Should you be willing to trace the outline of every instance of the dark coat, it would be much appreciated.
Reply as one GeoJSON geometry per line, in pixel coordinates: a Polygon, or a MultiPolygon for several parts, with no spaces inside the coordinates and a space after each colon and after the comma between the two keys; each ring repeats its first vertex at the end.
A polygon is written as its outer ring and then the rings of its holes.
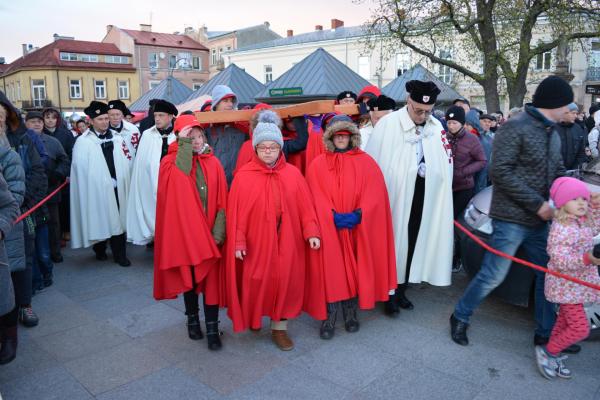
{"type": "Polygon", "coordinates": [[[52,132],[46,128],[44,128],[43,133],[52,137],[56,138],[60,143],[70,162],[72,158],[72,152],[74,144],[76,139],[70,131],[65,127],[64,123],[60,123],[60,125],[52,132]]]}
{"type": "Polygon", "coordinates": [[[564,165],[567,170],[574,170],[580,168],[583,163],[587,162],[587,157],[585,153],[585,149],[587,140],[587,135],[578,123],[571,124],[560,123],[556,125],[556,130],[560,137],[561,143],[561,152],[564,165]]]}
{"type": "Polygon", "coordinates": [[[449,133],[447,136],[452,148],[452,152],[454,161],[453,174],[453,180],[452,185],[453,191],[457,191],[471,189],[475,187],[474,175],[485,167],[487,162],[482,145],[478,137],[473,134],[466,132],[464,128],[455,136],[449,133]]]}
{"type": "Polygon", "coordinates": [[[219,160],[224,168],[228,185],[230,186],[233,179],[233,172],[235,169],[238,157],[239,151],[243,143],[248,139],[248,135],[240,130],[234,125],[225,125],[220,124],[212,125],[206,129],[207,142],[213,149],[215,155],[219,160]]]}
{"type": "MultiPolygon", "coordinates": [[[[48,195],[59,186],[63,183],[70,173],[70,161],[65,150],[59,140],[54,137],[43,133],[41,137],[49,157],[49,161],[46,169],[46,173],[48,178],[48,195]]],[[[60,192],[48,201],[50,203],[58,203],[60,200],[60,192]]]]}
{"type": "Polygon", "coordinates": [[[8,264],[8,259],[5,247],[4,239],[7,234],[13,227],[13,223],[19,214],[19,206],[17,201],[10,192],[8,185],[2,174],[0,169],[0,230],[1,234],[0,241],[0,315],[4,315],[14,308],[14,294],[12,286],[12,281],[10,271],[8,264]]]}
{"type": "MultiPolygon", "coordinates": [[[[13,196],[21,208],[23,202],[26,190],[25,179],[25,173],[19,155],[14,151],[8,148],[0,148],[0,166],[3,171],[3,175],[13,196]]],[[[12,272],[25,269],[26,265],[25,254],[25,248],[22,222],[18,222],[7,234],[4,241],[8,258],[9,265],[12,272]]]]}
{"type": "Polygon", "coordinates": [[[523,112],[505,122],[498,130],[494,139],[490,172],[494,188],[490,216],[494,218],[527,226],[535,226],[543,221],[536,214],[545,201],[549,200],[549,189],[556,178],[564,175],[565,171],[562,159],[560,138],[555,129],[555,124],[542,116],[533,106],[528,104],[524,108],[523,112]]]}

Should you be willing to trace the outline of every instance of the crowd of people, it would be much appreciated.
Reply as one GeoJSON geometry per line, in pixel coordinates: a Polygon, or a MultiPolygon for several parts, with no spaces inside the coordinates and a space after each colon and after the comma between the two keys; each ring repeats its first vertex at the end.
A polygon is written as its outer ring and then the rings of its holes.
{"type": "MultiPolygon", "coordinates": [[[[409,81],[403,107],[371,85],[357,94],[347,90],[338,95],[337,104],[356,104],[357,114],[282,116],[268,104],[255,105],[250,121],[237,120],[238,99],[230,87],[218,85],[199,112],[224,112],[231,122],[202,124],[191,110],[179,113],[175,105],[159,98],[151,101],[148,117],[137,126],[127,120],[132,116],[123,101],[91,102],[84,111],[88,119],[72,121],[70,130],[57,110],[30,111],[22,122],[18,111],[6,100],[0,102],[0,232],[7,252],[0,253],[0,290],[1,365],[16,358],[18,321],[29,327],[39,324],[30,297],[53,283],[53,263],[62,262],[61,247],[68,240],[72,248],[92,248],[98,261],[108,260],[108,244],[115,263],[128,268],[127,242],[154,250],[154,296],[158,301],[183,296],[189,339],[203,339],[198,298],[202,294],[207,344],[211,351],[223,347],[219,325],[219,310],[225,307],[235,332],[261,330],[264,316],[269,318],[272,341],[283,352],[295,348],[288,332],[288,322],[305,312],[321,322],[319,334],[323,340],[333,339],[340,310],[346,332],[359,332],[358,309],[372,309],[380,302],[389,318],[415,307],[406,294],[410,283],[448,286],[462,263],[453,223],[475,194],[493,184],[491,246],[513,256],[522,247],[531,262],[600,284],[592,237],[600,231],[600,197],[575,178],[565,177],[567,170],[577,170],[598,156],[600,105],[590,107],[589,128],[574,102],[571,86],[555,75],[540,82],[531,102],[505,119],[502,113],[485,113],[471,106],[466,98],[458,98],[444,111],[434,109],[440,90],[433,82],[409,81]],[[70,185],[17,224],[17,216],[31,209],[70,178],[70,185]]],[[[582,303],[600,301],[599,292],[536,271],[534,344],[539,371],[547,378],[570,378],[563,353],[579,353],[579,342],[590,333],[582,303]]],[[[511,261],[487,252],[484,261],[450,316],[450,336],[458,345],[467,345],[470,316],[487,295],[505,280],[511,261]]]]}

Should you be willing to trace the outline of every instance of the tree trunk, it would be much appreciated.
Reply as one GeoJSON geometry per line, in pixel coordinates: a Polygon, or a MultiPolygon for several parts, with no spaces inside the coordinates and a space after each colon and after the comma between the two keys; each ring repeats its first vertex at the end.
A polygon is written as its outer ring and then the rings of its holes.
{"type": "Polygon", "coordinates": [[[524,98],[527,92],[526,79],[527,81],[527,73],[522,73],[519,68],[517,70],[516,77],[511,80],[507,79],[507,91],[509,98],[509,108],[519,107],[523,107],[524,98]]]}
{"type": "Polygon", "coordinates": [[[497,111],[501,110],[497,81],[492,78],[489,78],[480,83],[484,90],[485,99],[486,105],[486,109],[487,113],[494,113],[497,111]]]}

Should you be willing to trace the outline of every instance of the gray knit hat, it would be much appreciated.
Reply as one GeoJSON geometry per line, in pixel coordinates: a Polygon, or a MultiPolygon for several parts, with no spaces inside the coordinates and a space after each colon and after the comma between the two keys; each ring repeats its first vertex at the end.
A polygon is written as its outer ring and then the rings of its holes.
{"type": "Polygon", "coordinates": [[[281,131],[279,127],[281,124],[281,120],[277,113],[271,110],[264,110],[260,112],[257,125],[253,132],[252,141],[252,145],[254,148],[263,141],[273,141],[277,143],[282,147],[284,143],[281,131]]]}

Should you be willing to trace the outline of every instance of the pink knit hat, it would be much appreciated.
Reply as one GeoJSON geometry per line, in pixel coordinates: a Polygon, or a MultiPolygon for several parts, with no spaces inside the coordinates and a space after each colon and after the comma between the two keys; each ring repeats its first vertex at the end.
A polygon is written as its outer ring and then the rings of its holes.
{"type": "Polygon", "coordinates": [[[553,201],[556,208],[561,208],[569,201],[582,197],[589,201],[591,196],[590,191],[585,183],[575,178],[567,177],[561,177],[554,181],[550,190],[550,196],[553,201]]]}

